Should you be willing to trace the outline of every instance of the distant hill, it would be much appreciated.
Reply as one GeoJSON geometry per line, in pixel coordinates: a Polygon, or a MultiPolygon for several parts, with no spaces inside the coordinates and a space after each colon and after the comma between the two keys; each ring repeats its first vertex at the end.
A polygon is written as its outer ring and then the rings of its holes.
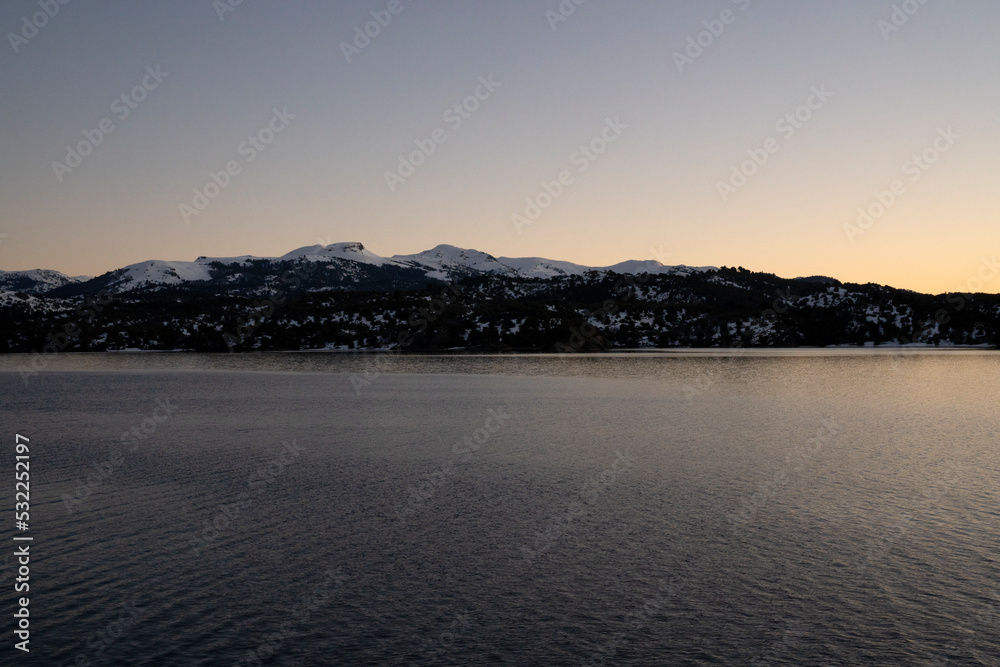
{"type": "Polygon", "coordinates": [[[83,277],[72,278],[58,271],[41,269],[23,271],[0,271],[0,291],[13,292],[19,292],[27,294],[43,294],[57,288],[82,282],[83,277]]]}

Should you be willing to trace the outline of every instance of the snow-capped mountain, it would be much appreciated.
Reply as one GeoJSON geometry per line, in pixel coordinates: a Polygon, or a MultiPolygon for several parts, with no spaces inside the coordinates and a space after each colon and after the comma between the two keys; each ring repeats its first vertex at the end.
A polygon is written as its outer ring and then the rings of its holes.
{"type": "Polygon", "coordinates": [[[581,275],[592,268],[566,261],[555,261],[537,257],[519,258],[499,257],[498,261],[518,272],[521,276],[539,278],[549,278],[572,275],[581,275]]]}
{"type": "Polygon", "coordinates": [[[70,277],[58,271],[41,269],[22,271],[0,271],[0,291],[17,292],[29,294],[41,294],[55,288],[87,280],[87,276],[70,277]]]}
{"type": "Polygon", "coordinates": [[[606,267],[594,267],[543,258],[498,258],[485,252],[443,244],[419,253],[384,257],[374,253],[358,241],[301,247],[278,257],[258,257],[247,255],[232,257],[199,257],[193,261],[148,260],[124,267],[72,287],[74,280],[54,271],[26,272],[58,276],[47,283],[38,282],[37,293],[58,290],[56,294],[65,296],[107,290],[113,293],[177,287],[256,291],[272,285],[294,265],[318,263],[325,264],[323,272],[312,272],[308,289],[412,289],[430,281],[450,282],[479,275],[545,279],[580,275],[591,271],[636,274],[642,273],[687,275],[692,272],[714,270],[714,267],[666,266],[654,260],[632,260],[606,267]]]}
{"type": "Polygon", "coordinates": [[[681,265],[675,266],[665,265],[655,260],[630,260],[609,266],[601,267],[586,266],[564,261],[555,261],[542,258],[517,258],[499,257],[499,262],[516,270],[517,274],[524,277],[547,278],[584,274],[591,271],[608,272],[637,275],[643,273],[658,275],[688,275],[692,273],[716,270],[716,267],[690,267],[681,265]]]}
{"type": "Polygon", "coordinates": [[[329,261],[338,260],[344,260],[376,266],[384,266],[394,261],[379,256],[364,247],[360,242],[345,242],[325,246],[321,245],[306,246],[289,252],[277,259],[284,260],[329,261]]]}
{"type": "Polygon", "coordinates": [[[103,287],[113,292],[133,290],[159,286],[171,286],[200,281],[208,281],[213,278],[211,264],[216,263],[227,265],[243,265],[250,261],[270,258],[259,258],[249,255],[219,258],[202,256],[193,261],[174,261],[150,260],[130,265],[104,275],[108,277],[103,287]]]}
{"type": "Polygon", "coordinates": [[[392,260],[402,265],[423,270],[428,278],[448,281],[471,275],[484,274],[517,276],[519,272],[490,255],[481,251],[459,248],[451,245],[441,244],[432,249],[412,255],[394,255],[392,260]]]}
{"type": "Polygon", "coordinates": [[[115,271],[116,279],[109,287],[117,287],[128,290],[155,285],[174,285],[187,282],[207,280],[211,278],[208,264],[200,261],[189,262],[154,260],[131,265],[115,271]]]}
{"type": "MultiPolygon", "coordinates": [[[[147,289],[124,290],[94,300],[105,308],[88,308],[95,285],[67,285],[40,296],[0,291],[0,353],[38,351],[52,335],[76,321],[81,331],[68,339],[56,338],[70,350],[185,350],[215,352],[249,350],[517,350],[581,352],[620,348],[779,346],[1000,346],[1000,295],[980,294],[927,295],[871,284],[845,283],[817,276],[792,280],[730,267],[703,273],[648,266],[660,272],[634,276],[595,270],[569,275],[586,268],[539,259],[516,262],[521,272],[555,274],[546,279],[501,273],[476,275],[452,288],[428,281],[427,272],[454,270],[447,248],[406,268],[392,259],[381,265],[339,259],[337,253],[363,251],[321,247],[287,260],[236,258],[229,265],[202,258],[191,263],[145,263],[127,269],[134,282],[147,281],[147,289]],[[178,282],[207,268],[212,279],[178,282]],[[171,280],[174,286],[148,281],[171,280]]],[[[467,256],[466,261],[493,268],[498,259],[467,256]]],[[[125,270],[107,275],[122,281],[125,270]]]]}
{"type": "Polygon", "coordinates": [[[657,347],[887,345],[1000,346],[1000,295],[976,294],[927,295],[873,284],[852,284],[821,276],[790,279],[734,268],[667,266],[652,260],[632,260],[602,268],[540,258],[507,258],[447,245],[411,255],[379,256],[358,243],[304,246],[279,257],[199,257],[193,261],[152,260],[130,265],[81,283],[55,271],[0,272],[0,352],[34,352],[73,321],[80,325],[80,334],[60,342],[82,351],[135,349],[215,351],[238,350],[354,349],[591,351],[599,349],[657,347]],[[90,307],[91,300],[108,307],[90,307]]]}

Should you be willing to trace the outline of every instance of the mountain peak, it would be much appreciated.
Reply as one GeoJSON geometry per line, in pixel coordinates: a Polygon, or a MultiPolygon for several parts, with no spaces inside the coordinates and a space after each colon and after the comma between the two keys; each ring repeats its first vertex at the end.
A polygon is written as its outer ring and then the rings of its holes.
{"type": "Polygon", "coordinates": [[[326,250],[332,252],[363,252],[366,250],[364,245],[359,242],[341,242],[332,244],[326,246],[326,250]]]}
{"type": "Polygon", "coordinates": [[[443,280],[451,280],[457,277],[479,274],[518,275],[516,270],[503,264],[490,254],[478,250],[461,248],[447,244],[440,244],[432,249],[411,255],[394,255],[392,260],[406,266],[425,269],[428,277],[443,280]]]}

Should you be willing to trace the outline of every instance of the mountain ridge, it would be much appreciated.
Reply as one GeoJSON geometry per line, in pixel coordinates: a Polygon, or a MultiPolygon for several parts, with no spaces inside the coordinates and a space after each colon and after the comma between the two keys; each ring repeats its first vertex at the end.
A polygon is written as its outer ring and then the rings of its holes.
{"type": "Polygon", "coordinates": [[[64,296],[107,290],[114,293],[212,282],[222,272],[232,279],[238,268],[260,263],[313,262],[342,265],[346,262],[375,269],[395,268],[403,271],[402,284],[414,284],[422,278],[445,282],[481,275],[501,275],[526,278],[547,278],[571,275],[581,275],[590,271],[612,271],[618,273],[686,274],[716,270],[716,267],[669,266],[654,260],[629,260],[605,267],[580,265],[572,262],[534,257],[519,258],[497,257],[482,251],[442,244],[418,253],[385,257],[375,254],[359,242],[340,242],[327,245],[320,244],[300,247],[278,257],[260,257],[249,255],[226,257],[199,256],[194,261],[149,259],[122,267],[86,280],[77,280],[54,270],[39,270],[15,272],[0,272],[0,290],[40,294],[51,293],[64,296]],[[31,275],[38,275],[33,285],[31,275]]]}
{"type": "Polygon", "coordinates": [[[285,350],[518,351],[579,352],[628,348],[710,347],[779,347],[867,345],[1000,346],[1000,294],[949,293],[935,296],[869,283],[861,285],[815,275],[789,279],[739,268],[666,266],[653,260],[631,260],[607,267],[591,267],[541,258],[506,258],[443,244],[420,253],[380,257],[359,243],[303,246],[277,258],[201,256],[192,262],[145,261],[82,282],[52,271],[0,274],[0,352],[24,352],[41,355],[61,351],[182,350],[201,352],[285,350]],[[20,288],[33,283],[38,293],[30,294],[20,288]]]}

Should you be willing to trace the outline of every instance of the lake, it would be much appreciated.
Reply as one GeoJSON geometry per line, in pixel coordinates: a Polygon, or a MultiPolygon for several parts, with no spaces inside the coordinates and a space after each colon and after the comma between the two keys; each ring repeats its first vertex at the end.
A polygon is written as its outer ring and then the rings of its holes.
{"type": "MultiPolygon", "coordinates": [[[[56,665],[601,665],[999,665],[1000,531],[1000,353],[981,350],[828,350],[672,351],[586,355],[147,354],[64,354],[32,360],[26,355],[0,356],[0,394],[10,453],[17,432],[31,439],[31,652],[23,664],[56,665]]],[[[14,480],[0,490],[8,535],[13,535],[14,480]]],[[[15,558],[4,555],[0,583],[14,585],[15,558]]]]}

